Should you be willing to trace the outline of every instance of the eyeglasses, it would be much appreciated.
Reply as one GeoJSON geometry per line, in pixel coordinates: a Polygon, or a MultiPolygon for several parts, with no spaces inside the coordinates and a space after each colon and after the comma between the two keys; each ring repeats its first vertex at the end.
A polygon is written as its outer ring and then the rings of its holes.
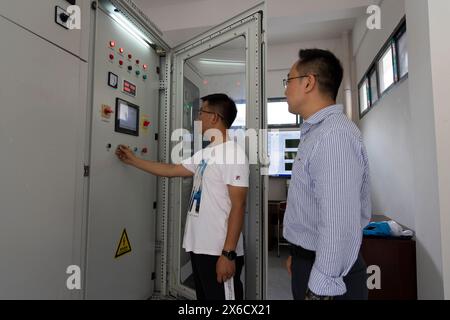
{"type": "Polygon", "coordinates": [[[198,113],[199,117],[202,113],[213,114],[214,114],[218,116],[223,119],[224,117],[218,113],[216,112],[207,111],[202,109],[199,109],[198,113]]]}
{"type": "Polygon", "coordinates": [[[283,87],[286,89],[288,86],[289,81],[296,79],[305,78],[309,77],[310,76],[317,76],[315,77],[319,76],[315,74],[309,74],[311,75],[306,75],[295,77],[284,79],[283,80],[283,87]]]}

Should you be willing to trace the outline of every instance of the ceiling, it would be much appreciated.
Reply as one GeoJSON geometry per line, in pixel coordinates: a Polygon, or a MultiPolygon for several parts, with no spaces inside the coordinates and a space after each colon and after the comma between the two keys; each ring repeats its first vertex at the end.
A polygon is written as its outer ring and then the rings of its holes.
{"type": "MultiPolygon", "coordinates": [[[[357,19],[365,14],[367,6],[380,0],[266,0],[268,16],[268,37],[269,45],[336,38],[341,36],[345,32],[351,31],[357,19]]],[[[260,0],[133,0],[163,32],[166,41],[172,48],[206,31],[216,25],[223,22],[261,2],[260,0]]]]}
{"type": "Polygon", "coordinates": [[[269,44],[274,45],[299,42],[319,40],[320,39],[329,39],[340,38],[344,32],[351,31],[355,23],[355,19],[353,18],[338,20],[305,23],[299,19],[291,18],[272,18],[269,23],[270,29],[269,37],[268,38],[269,44]]]}
{"type": "Polygon", "coordinates": [[[152,0],[135,0],[134,2],[140,6],[142,8],[146,7],[147,8],[158,8],[167,6],[180,4],[182,3],[187,4],[195,2],[202,1],[202,0],[152,0]]]}
{"type": "Polygon", "coordinates": [[[225,44],[212,49],[205,52],[188,60],[190,66],[202,76],[208,76],[245,73],[246,69],[245,60],[246,62],[246,53],[245,49],[246,43],[244,38],[240,37],[225,44]]]}

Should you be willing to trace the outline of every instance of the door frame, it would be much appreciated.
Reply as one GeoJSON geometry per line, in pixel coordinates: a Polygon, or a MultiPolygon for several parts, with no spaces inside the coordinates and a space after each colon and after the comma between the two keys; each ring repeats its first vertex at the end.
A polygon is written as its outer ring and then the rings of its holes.
{"type": "MultiPolygon", "coordinates": [[[[170,126],[172,130],[183,127],[183,114],[178,111],[183,109],[183,94],[184,64],[186,60],[244,35],[246,43],[246,71],[247,129],[257,129],[258,146],[247,146],[246,150],[256,154],[257,160],[261,155],[265,158],[267,154],[267,144],[265,135],[259,129],[266,129],[266,111],[265,78],[266,54],[264,2],[252,8],[200,35],[174,48],[169,55],[172,59],[173,68],[171,86],[170,126]]],[[[266,271],[267,261],[266,257],[267,247],[267,192],[268,178],[263,175],[259,163],[250,165],[250,185],[246,216],[246,230],[245,234],[246,254],[245,274],[246,278],[246,298],[253,300],[265,298],[266,271]]],[[[169,250],[168,254],[170,258],[169,271],[169,291],[171,295],[195,300],[195,292],[191,289],[181,285],[179,262],[182,238],[181,219],[182,180],[178,178],[169,182],[169,238],[169,250]]],[[[170,142],[171,150],[179,143],[165,140],[165,144],[170,142]]]]}

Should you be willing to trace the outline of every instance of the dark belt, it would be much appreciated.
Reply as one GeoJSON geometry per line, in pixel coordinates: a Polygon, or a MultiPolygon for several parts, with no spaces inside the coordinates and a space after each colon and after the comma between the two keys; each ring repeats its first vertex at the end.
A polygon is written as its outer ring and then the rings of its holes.
{"type": "Polygon", "coordinates": [[[315,251],[311,251],[303,248],[303,247],[292,244],[290,244],[290,252],[292,256],[304,258],[304,259],[315,260],[316,255],[315,251]]]}

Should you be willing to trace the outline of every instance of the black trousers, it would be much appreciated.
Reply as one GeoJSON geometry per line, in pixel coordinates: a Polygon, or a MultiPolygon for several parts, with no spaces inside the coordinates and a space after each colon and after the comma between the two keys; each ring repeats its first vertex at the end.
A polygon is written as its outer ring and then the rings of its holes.
{"type": "MultiPolygon", "coordinates": [[[[197,300],[203,301],[206,300],[218,300],[225,301],[225,289],[223,283],[218,283],[217,280],[216,265],[220,256],[201,255],[192,253],[190,253],[197,296],[197,300]]],[[[240,279],[241,274],[244,263],[244,257],[238,257],[236,260],[236,272],[234,278],[234,288],[236,300],[243,300],[243,285],[240,279]]]]}
{"type": "MultiPolygon", "coordinates": [[[[308,288],[308,284],[312,268],[315,261],[315,252],[304,249],[302,247],[291,245],[292,265],[291,264],[292,278],[292,289],[294,300],[304,300],[306,292],[308,288]]],[[[347,276],[343,279],[347,289],[346,295],[334,297],[335,300],[368,300],[367,275],[367,268],[363,258],[360,253],[358,258],[347,276]]]]}

